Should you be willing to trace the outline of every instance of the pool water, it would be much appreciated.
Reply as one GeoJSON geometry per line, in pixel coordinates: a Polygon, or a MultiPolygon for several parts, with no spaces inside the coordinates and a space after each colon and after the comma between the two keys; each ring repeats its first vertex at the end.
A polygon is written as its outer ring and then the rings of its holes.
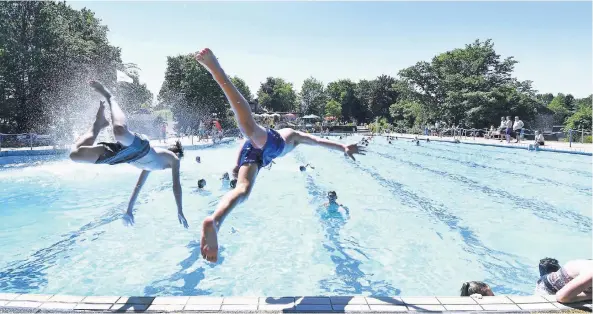
{"type": "Polygon", "coordinates": [[[250,199],[235,209],[223,225],[219,237],[221,252],[218,264],[202,261],[199,246],[201,220],[212,212],[221,196],[228,190],[218,178],[233,167],[237,152],[237,142],[188,152],[182,163],[183,204],[190,227],[187,231],[178,222],[169,171],[153,172],[137,199],[134,227],[124,227],[121,218],[140,171],[127,165],[107,166],[75,164],[67,160],[42,160],[29,167],[3,167],[0,172],[0,292],[94,295],[198,295],[232,296],[335,295],[373,295],[377,296],[410,295],[458,295],[461,283],[468,280],[483,280],[490,284],[496,294],[532,294],[541,257],[555,257],[562,263],[570,259],[590,258],[592,254],[591,225],[592,186],[591,157],[459,144],[424,142],[419,146],[402,139],[389,144],[383,139],[376,139],[369,145],[367,154],[352,162],[338,152],[312,147],[300,147],[287,156],[277,160],[270,170],[262,169],[250,199]],[[328,190],[336,190],[341,207],[325,206],[328,190]],[[207,180],[206,191],[197,191],[197,182],[201,177],[207,180]],[[297,168],[310,162],[315,168],[302,173],[297,168]],[[201,156],[202,164],[195,163],[195,155],[201,156]]]}

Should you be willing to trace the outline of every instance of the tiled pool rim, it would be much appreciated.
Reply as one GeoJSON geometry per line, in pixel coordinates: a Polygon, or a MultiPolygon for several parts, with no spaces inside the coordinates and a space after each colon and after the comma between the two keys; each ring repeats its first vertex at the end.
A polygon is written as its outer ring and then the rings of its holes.
{"type": "Polygon", "coordinates": [[[18,309],[33,312],[67,311],[72,312],[86,311],[107,312],[288,312],[297,313],[312,312],[321,313],[344,312],[458,312],[462,311],[479,312],[552,312],[578,309],[591,312],[591,301],[564,305],[556,302],[555,296],[496,296],[479,299],[468,297],[374,297],[352,296],[239,297],[180,296],[162,297],[94,296],[83,296],[28,294],[0,293],[0,310],[18,309]]]}

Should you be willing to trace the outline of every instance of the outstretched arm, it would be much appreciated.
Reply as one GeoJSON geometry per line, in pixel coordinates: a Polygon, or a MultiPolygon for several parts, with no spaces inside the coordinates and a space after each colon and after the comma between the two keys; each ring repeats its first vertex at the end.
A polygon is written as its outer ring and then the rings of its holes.
{"type": "Polygon", "coordinates": [[[555,294],[558,302],[563,303],[570,303],[582,301],[587,301],[592,299],[592,295],[584,293],[587,288],[591,287],[591,282],[593,278],[593,273],[593,270],[583,271],[575,278],[569,282],[555,294]]]}
{"type": "Polygon", "coordinates": [[[178,218],[180,223],[186,228],[188,228],[188,224],[186,219],[184,216],[182,206],[182,190],[180,182],[180,160],[176,158],[173,162],[172,167],[172,172],[173,190],[178,210],[178,218]]]}
{"type": "Polygon", "coordinates": [[[134,223],[133,212],[133,208],[136,201],[138,195],[147,178],[150,173],[150,171],[143,170],[141,173],[129,202],[128,207],[126,214],[124,218],[126,220],[127,224],[131,225],[134,223]]]}
{"type": "Polygon", "coordinates": [[[327,148],[344,152],[348,156],[354,160],[353,154],[359,154],[364,155],[364,148],[359,146],[355,144],[346,145],[306,133],[295,130],[293,135],[296,144],[304,144],[324,147],[327,148]]]}

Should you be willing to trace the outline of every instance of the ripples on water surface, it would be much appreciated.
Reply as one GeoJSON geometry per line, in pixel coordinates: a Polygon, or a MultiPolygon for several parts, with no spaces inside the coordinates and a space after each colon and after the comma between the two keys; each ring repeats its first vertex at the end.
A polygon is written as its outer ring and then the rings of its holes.
{"type": "Polygon", "coordinates": [[[226,190],[218,179],[223,172],[230,170],[236,156],[237,143],[198,151],[189,151],[182,163],[183,207],[191,228],[185,231],[178,223],[169,172],[153,172],[138,199],[135,227],[124,227],[120,219],[139,174],[137,169],[123,165],[114,167],[73,164],[69,161],[38,160],[33,166],[0,166],[0,292],[76,294],[81,295],[325,295],[457,295],[462,281],[483,280],[491,284],[495,293],[530,294],[538,274],[537,265],[540,258],[550,256],[562,261],[591,257],[591,157],[431,142],[418,147],[407,141],[394,141],[392,145],[378,138],[369,147],[369,153],[354,162],[347,160],[339,153],[311,147],[300,147],[288,156],[277,160],[271,170],[262,170],[251,198],[232,213],[221,230],[221,258],[216,266],[203,261],[199,251],[200,221],[210,213],[226,190]],[[343,208],[325,208],[327,190],[336,190],[343,208]],[[206,178],[208,184],[205,192],[195,190],[199,178],[206,178]],[[300,173],[297,166],[312,163],[317,169],[300,173]],[[202,165],[194,162],[198,153],[202,158],[202,165]]]}

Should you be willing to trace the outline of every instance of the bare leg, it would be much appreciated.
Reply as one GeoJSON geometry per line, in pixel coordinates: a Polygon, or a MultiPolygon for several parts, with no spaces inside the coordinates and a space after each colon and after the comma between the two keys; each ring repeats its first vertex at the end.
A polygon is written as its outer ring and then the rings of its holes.
{"type": "Polygon", "coordinates": [[[218,258],[218,246],[217,233],[222,223],[226,217],[232,210],[236,206],[247,199],[251,191],[259,170],[257,164],[247,164],[240,167],[239,171],[237,184],[235,188],[223,196],[212,216],[206,218],[203,222],[203,226],[201,242],[201,249],[202,257],[211,262],[216,262],[218,258]]]}
{"type": "Polygon", "coordinates": [[[85,163],[94,163],[104,151],[103,146],[93,146],[96,139],[101,130],[109,125],[104,113],[105,107],[103,102],[101,102],[93,125],[86,133],[79,137],[79,138],[75,144],[75,147],[70,154],[70,159],[76,162],[85,163]]]}
{"type": "Polygon", "coordinates": [[[196,54],[196,60],[208,70],[224,92],[234,112],[237,123],[242,133],[258,148],[262,148],[265,144],[267,140],[267,132],[264,128],[257,124],[253,117],[249,103],[233,84],[220,65],[211,50],[207,48],[196,54]]]}
{"type": "Polygon", "coordinates": [[[91,81],[90,86],[103,96],[105,97],[110,106],[111,112],[112,122],[115,139],[123,145],[128,146],[132,144],[134,140],[135,135],[129,131],[127,127],[127,123],[125,114],[115,100],[111,93],[100,83],[95,81],[91,81]]]}

